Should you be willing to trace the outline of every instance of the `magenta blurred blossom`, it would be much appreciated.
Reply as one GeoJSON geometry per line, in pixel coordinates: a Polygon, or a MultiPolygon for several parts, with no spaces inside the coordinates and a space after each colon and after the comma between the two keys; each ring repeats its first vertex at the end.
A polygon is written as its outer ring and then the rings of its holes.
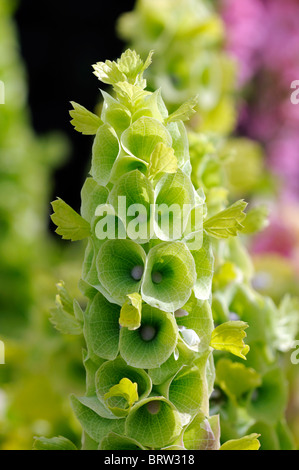
{"type": "Polygon", "coordinates": [[[284,200],[299,200],[299,106],[292,104],[290,99],[291,91],[290,86],[293,80],[299,79],[299,0],[221,0],[222,10],[224,20],[227,26],[228,41],[227,46],[229,51],[237,56],[240,66],[240,84],[244,84],[254,78],[253,102],[245,104],[240,114],[240,122],[247,135],[262,142],[265,146],[269,164],[273,171],[279,175],[285,183],[282,195],[284,200]]]}

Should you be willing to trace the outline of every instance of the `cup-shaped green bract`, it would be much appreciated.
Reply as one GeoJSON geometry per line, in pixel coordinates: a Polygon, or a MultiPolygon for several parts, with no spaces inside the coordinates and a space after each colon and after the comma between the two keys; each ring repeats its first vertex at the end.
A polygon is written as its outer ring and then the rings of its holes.
{"type": "Polygon", "coordinates": [[[188,367],[183,367],[172,380],[168,389],[168,398],[175,406],[179,412],[193,417],[200,409],[203,397],[203,383],[204,379],[197,367],[190,368],[188,367]]]}
{"type": "Polygon", "coordinates": [[[168,359],[175,349],[178,337],[178,332],[175,320],[172,314],[161,311],[148,305],[143,305],[141,323],[140,327],[136,330],[129,330],[126,328],[122,328],[120,334],[120,353],[124,360],[130,365],[134,367],[145,368],[145,369],[158,367],[168,359]]]}
{"type": "Polygon", "coordinates": [[[102,285],[116,303],[123,305],[127,299],[127,294],[138,292],[141,285],[141,280],[143,275],[146,257],[145,253],[142,247],[133,241],[129,240],[108,240],[104,243],[99,251],[97,258],[97,268],[99,280],[102,285]]]}
{"type": "Polygon", "coordinates": [[[164,143],[166,146],[171,147],[172,139],[169,133],[162,123],[155,119],[148,117],[142,117],[136,121],[122,134],[121,141],[123,149],[130,154],[147,162],[149,162],[150,157],[155,148],[158,143],[164,143]]]}
{"type": "Polygon", "coordinates": [[[180,242],[162,242],[150,250],[147,259],[146,271],[142,285],[142,296],[145,302],[151,305],[167,312],[172,312],[180,308],[186,303],[189,298],[196,279],[196,275],[194,259],[185,244],[180,242]]]}
{"type": "Polygon", "coordinates": [[[115,132],[113,128],[107,124],[103,124],[105,125],[100,126],[98,130],[94,141],[92,153],[92,162],[91,173],[96,182],[101,185],[105,185],[109,182],[110,176],[114,163],[118,156],[120,149],[119,141],[115,132]]]}
{"type": "Polygon", "coordinates": [[[104,418],[95,411],[81,402],[78,398],[73,395],[71,397],[71,403],[73,410],[82,426],[84,430],[93,441],[99,444],[104,437],[110,432],[114,432],[116,433],[123,434],[125,429],[125,419],[114,419],[104,418]]]}
{"type": "Polygon", "coordinates": [[[159,239],[166,241],[182,239],[184,234],[191,210],[193,209],[195,201],[194,194],[194,189],[189,177],[179,169],[177,172],[164,175],[157,184],[155,189],[156,195],[156,216],[155,231],[159,239]]]}
{"type": "Polygon", "coordinates": [[[149,180],[137,169],[122,176],[114,186],[109,196],[109,200],[117,212],[118,216],[120,217],[126,228],[127,236],[135,241],[139,243],[145,243],[150,240],[153,231],[151,226],[153,221],[152,212],[152,207],[154,203],[154,190],[149,180]]]}
{"type": "Polygon", "coordinates": [[[98,293],[89,304],[85,316],[85,321],[84,330],[87,344],[93,353],[102,358],[109,360],[115,359],[119,350],[119,324],[120,308],[118,305],[110,303],[101,293],[98,293]]]}
{"type": "Polygon", "coordinates": [[[144,447],[136,441],[125,436],[122,436],[118,434],[112,432],[105,436],[104,438],[101,442],[98,450],[144,450],[144,447]]]}
{"type": "Polygon", "coordinates": [[[131,114],[127,107],[122,104],[106,92],[102,91],[102,93],[104,100],[103,104],[101,117],[104,122],[111,125],[117,134],[117,135],[121,135],[122,132],[130,126],[131,120],[131,114]]]}
{"type": "Polygon", "coordinates": [[[114,184],[118,182],[121,177],[127,173],[137,170],[144,174],[146,173],[148,167],[146,163],[142,160],[130,155],[121,155],[116,161],[113,168],[111,175],[110,182],[114,184]]]}
{"type": "Polygon", "coordinates": [[[180,416],[178,412],[172,404],[168,400],[163,397],[152,397],[143,400],[132,408],[132,409],[126,420],[126,435],[131,438],[136,440],[146,447],[156,448],[160,448],[170,444],[180,435],[182,428],[180,416]]]}
{"type": "Polygon", "coordinates": [[[98,398],[105,403],[105,396],[113,386],[117,385],[122,379],[127,378],[133,383],[137,384],[138,399],[140,400],[148,396],[151,391],[151,379],[144,370],[129,366],[121,357],[117,357],[115,360],[106,362],[99,368],[95,377],[96,391],[98,398]]]}

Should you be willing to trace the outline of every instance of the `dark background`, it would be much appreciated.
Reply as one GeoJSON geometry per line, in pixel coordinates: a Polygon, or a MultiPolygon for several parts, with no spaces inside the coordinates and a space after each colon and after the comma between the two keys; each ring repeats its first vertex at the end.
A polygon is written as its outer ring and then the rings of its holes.
{"type": "MultiPolygon", "coordinates": [[[[76,132],[70,124],[69,110],[71,109],[70,101],[75,101],[93,111],[99,99],[99,87],[106,88],[93,74],[91,65],[99,61],[118,59],[126,45],[117,38],[115,27],[117,20],[121,13],[133,10],[135,0],[126,0],[121,2],[102,0],[83,0],[78,2],[73,0],[53,0],[49,1],[33,0],[22,0],[16,14],[21,50],[27,69],[29,84],[29,102],[34,127],[37,133],[44,134],[52,130],[60,130],[68,136],[71,143],[71,154],[65,165],[55,172],[53,189],[51,200],[59,196],[77,210],[80,206],[80,192],[88,167],[91,155],[92,138],[76,132]]],[[[54,230],[50,222],[50,231],[54,230]]]]}

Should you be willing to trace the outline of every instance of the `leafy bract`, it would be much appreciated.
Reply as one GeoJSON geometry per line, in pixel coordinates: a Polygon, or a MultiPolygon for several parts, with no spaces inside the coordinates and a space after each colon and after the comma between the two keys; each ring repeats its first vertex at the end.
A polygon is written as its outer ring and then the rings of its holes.
{"type": "Polygon", "coordinates": [[[136,441],[127,437],[119,435],[115,433],[111,432],[101,441],[99,449],[102,450],[144,450],[144,447],[136,441]]]}
{"type": "Polygon", "coordinates": [[[212,336],[210,345],[216,350],[227,351],[243,359],[246,359],[246,355],[250,349],[248,345],[245,345],[243,340],[246,336],[245,329],[249,326],[247,323],[240,321],[230,321],[220,325],[212,332],[212,336]]]}
{"type": "Polygon", "coordinates": [[[100,205],[106,203],[108,196],[108,190],[104,186],[100,186],[94,179],[90,177],[86,179],[81,191],[81,214],[84,219],[91,223],[95,215],[96,208],[100,205]]]}
{"type": "Polygon", "coordinates": [[[178,412],[171,403],[163,397],[151,397],[143,400],[133,407],[126,420],[126,435],[131,438],[136,440],[146,447],[163,447],[173,442],[180,434],[182,429],[180,417],[178,412]]]}
{"type": "Polygon", "coordinates": [[[142,298],[139,293],[127,294],[128,299],[122,307],[121,309],[119,322],[122,327],[126,327],[130,330],[134,330],[139,328],[141,323],[142,298]]]}
{"type": "Polygon", "coordinates": [[[146,269],[141,289],[142,298],[149,304],[167,312],[171,312],[183,306],[189,298],[196,279],[195,265],[194,260],[190,252],[182,242],[164,242],[151,249],[148,255],[146,269]]]}
{"type": "Polygon", "coordinates": [[[268,217],[269,215],[269,211],[268,207],[263,205],[264,206],[259,206],[254,208],[247,212],[246,217],[243,223],[244,227],[242,230],[242,233],[247,234],[252,234],[261,231],[269,225],[268,217]]]}
{"type": "Polygon", "coordinates": [[[129,154],[147,162],[149,162],[151,155],[155,149],[157,144],[164,143],[167,147],[171,147],[172,141],[171,137],[169,133],[162,123],[155,119],[148,117],[142,117],[136,121],[122,134],[121,141],[123,149],[129,154]]]}
{"type": "Polygon", "coordinates": [[[183,171],[179,169],[174,173],[168,173],[163,175],[157,184],[155,189],[156,197],[155,232],[159,239],[166,241],[178,240],[183,238],[191,212],[195,205],[195,192],[189,178],[183,171]]]}
{"type": "Polygon", "coordinates": [[[247,436],[245,436],[239,439],[231,440],[230,440],[226,442],[221,446],[219,450],[259,450],[260,446],[260,441],[259,443],[258,437],[261,435],[253,433],[247,436]]]}
{"type": "Polygon", "coordinates": [[[129,366],[140,368],[153,368],[158,367],[168,359],[175,349],[178,337],[178,330],[173,315],[159,310],[148,305],[144,305],[142,311],[142,317],[139,329],[131,331],[123,327],[120,334],[120,353],[129,366]]]}
{"type": "Polygon", "coordinates": [[[216,363],[216,382],[225,393],[228,396],[233,399],[239,399],[246,393],[258,387],[262,384],[262,380],[261,375],[252,368],[247,367],[241,363],[234,362],[228,359],[222,358],[216,363]]]}
{"type": "Polygon", "coordinates": [[[105,401],[108,407],[116,416],[121,417],[125,416],[129,413],[130,409],[135,402],[138,401],[137,383],[132,383],[128,378],[123,378],[119,383],[110,388],[109,392],[107,392],[104,396],[105,401]]]}
{"type": "Polygon", "coordinates": [[[93,144],[92,153],[92,157],[91,174],[95,180],[99,185],[106,185],[109,181],[111,172],[115,161],[119,154],[120,148],[118,138],[116,133],[112,127],[107,124],[103,124],[98,130],[93,144]]]}
{"type": "Polygon", "coordinates": [[[231,206],[208,219],[204,223],[204,228],[208,234],[214,237],[219,239],[223,239],[227,238],[231,236],[236,236],[239,231],[242,231],[243,227],[242,223],[246,216],[244,212],[243,212],[247,205],[247,204],[244,200],[240,200],[235,203],[231,206]]]}
{"type": "Polygon", "coordinates": [[[76,446],[68,439],[64,437],[60,436],[52,438],[38,437],[35,438],[33,446],[33,450],[47,450],[64,451],[77,450],[76,446]]]}
{"type": "Polygon", "coordinates": [[[145,62],[143,62],[138,54],[133,50],[127,49],[115,63],[108,60],[105,62],[99,62],[93,66],[94,72],[98,79],[107,84],[114,85],[118,83],[118,82],[127,81],[134,84],[140,84],[144,89],[147,83],[142,78],[142,74],[150,65],[153,52],[150,52],[145,62]]]}
{"type": "Polygon", "coordinates": [[[175,173],[178,168],[178,164],[177,159],[174,154],[174,150],[170,147],[166,147],[164,143],[160,142],[162,143],[157,144],[155,148],[150,157],[149,166],[147,172],[149,179],[154,179],[157,175],[165,173],[175,173]]]}
{"type": "Polygon", "coordinates": [[[166,123],[169,123],[179,121],[184,121],[189,120],[192,115],[196,112],[194,108],[195,108],[198,103],[198,98],[196,95],[195,97],[187,101],[183,104],[175,111],[171,114],[170,114],[166,120],[166,123]]]}
{"type": "Polygon", "coordinates": [[[194,291],[195,295],[198,299],[205,300],[210,298],[211,294],[213,274],[214,272],[214,258],[212,246],[210,239],[205,235],[203,239],[203,244],[200,250],[194,251],[190,251],[194,259],[197,275],[197,279],[194,287],[194,291]]]}
{"type": "Polygon", "coordinates": [[[103,287],[120,306],[127,300],[127,295],[138,292],[140,288],[144,269],[146,256],[143,248],[136,243],[130,240],[107,240],[100,249],[96,261],[99,280],[103,287]]]}
{"type": "Polygon", "coordinates": [[[137,385],[136,391],[138,395],[138,399],[140,400],[147,397],[151,391],[152,385],[151,380],[147,373],[143,370],[135,367],[132,367],[126,363],[119,355],[115,360],[103,363],[97,371],[95,377],[95,383],[97,398],[104,403],[106,394],[124,379],[128,379],[132,383],[136,383],[137,385]]]}
{"type": "Polygon", "coordinates": [[[198,367],[183,367],[174,377],[168,387],[168,398],[174,405],[179,412],[190,418],[196,414],[201,409],[204,392],[203,379],[201,372],[198,367]]]}
{"type": "Polygon", "coordinates": [[[74,109],[69,112],[72,119],[71,123],[77,131],[83,134],[88,135],[95,135],[98,129],[102,123],[101,119],[96,115],[77,103],[71,102],[74,109]]]}
{"type": "Polygon", "coordinates": [[[120,433],[124,432],[125,419],[110,419],[104,418],[100,416],[94,411],[83,404],[73,395],[71,397],[71,404],[74,412],[82,426],[84,430],[95,442],[99,443],[109,432],[113,432],[120,433]]]}
{"type": "Polygon", "coordinates": [[[139,243],[144,243],[150,240],[153,234],[152,225],[152,207],[154,203],[154,191],[150,182],[143,173],[136,169],[123,175],[115,184],[109,196],[109,200],[115,209],[119,217],[126,227],[128,237],[139,243]]]}
{"type": "Polygon", "coordinates": [[[96,355],[105,359],[113,359],[117,356],[119,348],[119,323],[120,307],[114,304],[110,304],[102,294],[98,293],[93,299],[88,307],[86,314],[86,319],[84,329],[86,339],[91,349],[96,355]]]}
{"type": "Polygon", "coordinates": [[[185,429],[183,435],[183,440],[185,448],[189,450],[219,450],[219,418],[215,416],[211,418],[206,418],[202,412],[199,412],[192,420],[185,429]],[[216,422],[214,422],[216,417],[216,422]]]}
{"type": "Polygon", "coordinates": [[[84,219],[76,212],[66,203],[62,199],[58,198],[57,200],[51,203],[53,208],[54,212],[51,216],[52,221],[57,225],[56,233],[62,236],[63,239],[74,241],[81,240],[88,237],[90,233],[90,226],[88,222],[84,219]]]}
{"type": "Polygon", "coordinates": [[[57,285],[58,293],[56,297],[56,307],[50,310],[51,313],[50,320],[57,330],[64,334],[74,335],[78,335],[82,334],[83,313],[78,303],[74,300],[71,297],[66,289],[63,281],[60,281],[57,285]]]}

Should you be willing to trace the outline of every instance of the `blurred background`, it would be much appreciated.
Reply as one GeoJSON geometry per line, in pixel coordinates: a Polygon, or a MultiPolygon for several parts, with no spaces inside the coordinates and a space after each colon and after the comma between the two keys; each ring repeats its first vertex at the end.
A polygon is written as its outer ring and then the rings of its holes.
{"type": "MultiPolygon", "coordinates": [[[[0,80],[5,84],[5,104],[0,105],[0,338],[5,344],[5,365],[0,365],[0,449],[30,449],[34,435],[64,435],[78,444],[80,440],[80,428],[70,410],[68,399],[69,393],[83,394],[85,385],[81,354],[82,338],[60,335],[49,322],[49,312],[55,301],[56,283],[63,278],[71,293],[81,300],[77,285],[83,257],[83,245],[60,241],[50,220],[50,202],[58,196],[78,211],[80,207],[80,190],[89,168],[92,139],[75,132],[69,122],[70,101],[74,100],[93,111],[99,104],[99,84],[92,72],[91,64],[119,57],[127,44],[133,44],[144,58],[150,48],[156,50],[149,86],[160,86],[169,107],[175,107],[185,99],[183,91],[187,87],[192,96],[201,91],[199,130],[213,132],[228,140],[223,151],[234,149],[238,157],[229,169],[232,195],[267,205],[270,212],[270,224],[261,233],[252,238],[249,247],[255,263],[255,288],[278,303],[287,291],[298,296],[299,255],[299,107],[290,103],[291,82],[299,78],[299,0],[197,0],[214,8],[213,22],[195,33],[201,37],[192,50],[195,66],[188,76],[183,59],[186,46],[170,41],[168,25],[179,24],[170,19],[165,0],[153,0],[152,7],[159,5],[157,10],[146,7],[147,1],[104,2],[97,0],[40,2],[36,0],[0,0],[0,80]],[[150,21],[144,20],[144,29],[140,28],[144,8],[150,15],[150,21]],[[137,14],[120,18],[123,13],[132,11],[134,7],[137,14]],[[213,44],[206,40],[213,31],[213,44]]],[[[291,367],[288,355],[286,365],[290,385],[288,419],[299,446],[299,375],[296,367],[291,367]]],[[[188,31],[180,30],[176,35],[188,41],[191,25],[188,31]]],[[[173,6],[189,4],[188,0],[173,0],[173,6]]]]}

